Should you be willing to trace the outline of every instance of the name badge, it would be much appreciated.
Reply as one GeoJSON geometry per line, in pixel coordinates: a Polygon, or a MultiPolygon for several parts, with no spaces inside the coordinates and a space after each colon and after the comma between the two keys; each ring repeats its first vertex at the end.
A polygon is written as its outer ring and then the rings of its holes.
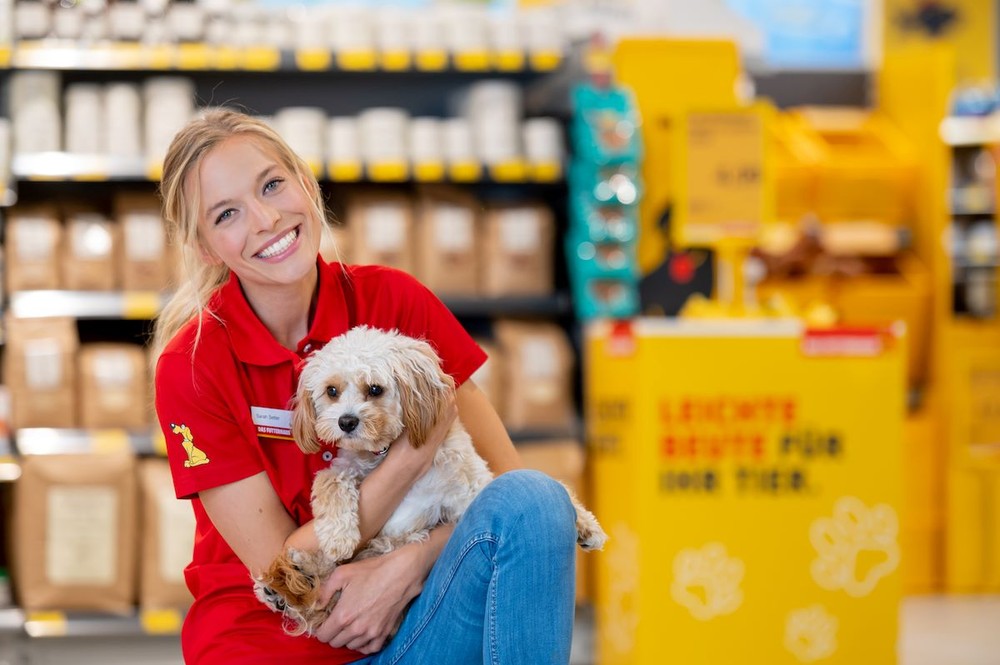
{"type": "Polygon", "coordinates": [[[293,441],[291,429],[291,411],[264,407],[251,406],[252,421],[256,427],[259,436],[293,441]]]}

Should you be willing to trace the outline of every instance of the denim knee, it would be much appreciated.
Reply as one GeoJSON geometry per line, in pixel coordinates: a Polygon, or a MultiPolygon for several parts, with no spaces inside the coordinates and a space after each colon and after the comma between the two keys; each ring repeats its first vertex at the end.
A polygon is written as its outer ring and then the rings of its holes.
{"type": "Polygon", "coordinates": [[[576,540],[575,509],[564,486],[542,472],[522,469],[508,472],[496,477],[482,492],[479,498],[493,509],[499,518],[516,522],[528,522],[537,531],[546,532],[555,540],[568,539],[570,543],[576,540]]]}

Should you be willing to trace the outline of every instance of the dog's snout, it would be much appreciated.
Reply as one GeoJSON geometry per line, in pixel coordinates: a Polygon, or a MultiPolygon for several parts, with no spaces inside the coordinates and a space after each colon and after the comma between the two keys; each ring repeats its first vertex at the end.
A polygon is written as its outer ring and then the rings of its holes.
{"type": "Polygon", "coordinates": [[[338,420],[338,424],[341,430],[348,434],[357,428],[359,420],[356,416],[350,415],[342,415],[338,420]]]}

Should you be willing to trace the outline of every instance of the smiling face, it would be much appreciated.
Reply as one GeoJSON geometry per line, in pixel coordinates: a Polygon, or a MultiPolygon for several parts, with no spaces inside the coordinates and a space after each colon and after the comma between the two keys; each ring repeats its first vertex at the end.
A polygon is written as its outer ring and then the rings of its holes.
{"type": "Polygon", "coordinates": [[[198,179],[197,187],[191,189],[200,192],[198,231],[206,261],[224,264],[237,274],[249,299],[265,296],[269,287],[297,285],[314,270],[320,242],[321,220],[317,218],[309,194],[298,177],[266,150],[258,140],[250,136],[234,136],[220,143],[204,156],[198,169],[188,177],[198,179]]]}

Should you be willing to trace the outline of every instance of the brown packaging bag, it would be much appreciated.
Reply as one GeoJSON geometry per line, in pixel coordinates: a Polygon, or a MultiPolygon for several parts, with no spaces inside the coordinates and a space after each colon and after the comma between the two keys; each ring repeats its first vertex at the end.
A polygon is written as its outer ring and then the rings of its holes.
{"type": "Polygon", "coordinates": [[[114,202],[114,216],[120,230],[122,240],[118,243],[117,262],[121,271],[121,288],[127,291],[159,291],[168,287],[173,277],[167,243],[165,226],[162,220],[159,200],[156,196],[131,193],[118,193],[114,202]]]}
{"type": "Polygon", "coordinates": [[[544,205],[527,203],[519,205],[490,206],[486,212],[482,267],[482,294],[489,296],[527,296],[550,295],[554,290],[554,221],[551,211],[544,205]]]}
{"type": "Polygon", "coordinates": [[[417,273],[423,284],[440,296],[467,296],[479,294],[479,216],[481,205],[473,198],[459,191],[446,188],[424,188],[417,201],[416,239],[417,273]]]}
{"type": "MultiPolygon", "coordinates": [[[[583,445],[579,441],[571,439],[554,439],[525,441],[518,443],[516,447],[525,468],[541,471],[567,485],[584,505],[588,507],[585,470],[585,455],[583,445]]],[[[588,602],[590,595],[590,554],[577,549],[577,569],[576,600],[578,604],[588,602]]]]}
{"type": "Polygon", "coordinates": [[[503,420],[509,429],[537,429],[571,431],[574,425],[574,408],[572,395],[573,375],[573,352],[565,332],[556,324],[545,322],[527,322],[508,320],[494,322],[494,332],[503,356],[504,396],[503,420]]]}
{"type": "Polygon", "coordinates": [[[127,614],[133,611],[135,601],[136,533],[136,512],[137,498],[135,458],[131,452],[25,456],[22,461],[22,474],[14,486],[13,577],[21,606],[25,611],[60,610],[100,611],[127,614]]]}
{"type": "Polygon", "coordinates": [[[6,324],[7,332],[3,378],[11,393],[13,426],[17,428],[38,427],[59,427],[70,428],[76,426],[76,353],[79,346],[79,339],[75,321],[68,318],[16,318],[8,316],[6,324]]]}
{"type": "Polygon", "coordinates": [[[10,210],[6,220],[6,236],[4,249],[6,289],[10,292],[36,290],[59,289],[62,285],[60,266],[60,251],[63,240],[63,227],[57,210],[50,206],[21,206],[10,210]]]}
{"type": "Polygon", "coordinates": [[[142,541],[140,559],[139,605],[143,610],[171,609],[183,609],[189,606],[193,599],[185,583],[184,570],[191,560],[194,543],[195,520],[190,501],[176,499],[168,462],[160,457],[141,460],[139,468],[139,481],[142,499],[142,541]]]}
{"type": "Polygon", "coordinates": [[[121,343],[89,343],[81,346],[78,354],[79,406],[78,423],[85,428],[115,428],[138,429],[148,426],[147,393],[149,381],[147,376],[146,355],[142,347],[135,344],[121,343]]]}
{"type": "Polygon", "coordinates": [[[415,275],[415,260],[413,248],[413,214],[411,200],[404,195],[393,193],[366,193],[353,195],[347,204],[347,224],[350,234],[351,259],[353,263],[361,265],[368,264],[390,266],[415,275]]]}
{"type": "Polygon", "coordinates": [[[71,290],[94,291],[110,291],[118,288],[116,263],[117,227],[103,214],[96,211],[77,209],[67,210],[65,217],[65,241],[63,245],[64,260],[62,262],[64,288],[71,290]]]}

